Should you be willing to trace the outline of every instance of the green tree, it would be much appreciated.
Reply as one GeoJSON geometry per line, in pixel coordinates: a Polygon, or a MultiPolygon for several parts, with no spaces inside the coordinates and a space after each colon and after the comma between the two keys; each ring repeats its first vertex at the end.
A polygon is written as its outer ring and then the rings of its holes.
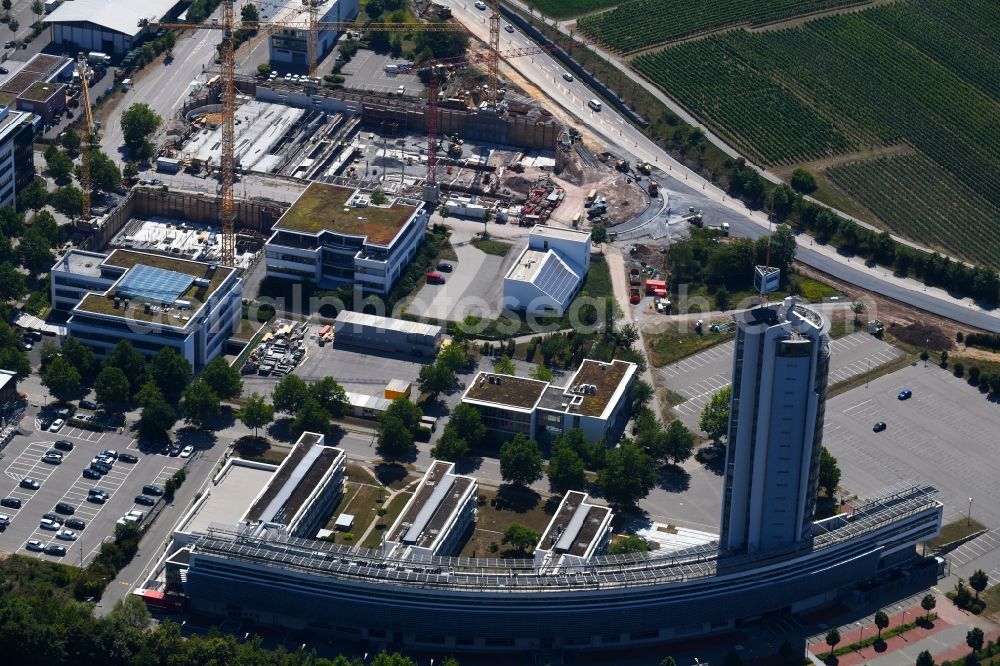
{"type": "Polygon", "coordinates": [[[445,429],[441,437],[431,450],[431,455],[436,459],[457,462],[466,456],[469,451],[469,445],[468,441],[460,436],[455,429],[449,424],[445,429]]]}
{"type": "Polygon", "coordinates": [[[838,629],[835,627],[830,629],[826,635],[825,640],[826,643],[830,648],[831,653],[835,648],[835,646],[841,641],[841,636],[838,629]]]}
{"type": "Polygon", "coordinates": [[[134,161],[127,161],[123,169],[123,177],[130,182],[136,178],[140,172],[138,163],[134,161]]]}
{"type": "Polygon", "coordinates": [[[855,329],[859,324],[859,318],[862,313],[864,313],[867,307],[861,300],[852,302],[851,309],[854,315],[854,322],[855,329]]]}
{"type": "Polygon", "coordinates": [[[370,19],[377,20],[384,12],[383,0],[366,0],[364,7],[365,8],[365,12],[370,19]]]}
{"type": "Polygon", "coordinates": [[[400,419],[408,430],[415,432],[423,415],[422,410],[417,406],[404,397],[394,399],[384,413],[400,419]]]}
{"type": "Polygon", "coordinates": [[[930,615],[933,610],[936,606],[936,597],[932,594],[926,594],[921,601],[921,608],[926,612],[925,619],[928,620],[930,619],[930,615]]]}
{"type": "Polygon", "coordinates": [[[502,543],[511,546],[521,553],[527,552],[529,548],[533,548],[538,542],[540,535],[529,528],[517,522],[512,522],[505,530],[502,537],[502,543]]]}
{"type": "Polygon", "coordinates": [[[884,611],[880,610],[874,614],[874,623],[877,628],[877,640],[881,641],[881,631],[889,626],[889,617],[884,611]]]}
{"type": "Polygon", "coordinates": [[[48,203],[48,192],[45,186],[44,178],[36,177],[24,190],[18,193],[17,199],[19,204],[25,208],[37,211],[43,208],[48,203]]]}
{"type": "Polygon", "coordinates": [[[55,259],[49,242],[38,229],[30,228],[22,236],[19,247],[22,265],[33,275],[38,275],[46,272],[53,266],[55,259]]]}
{"type": "Polygon", "coordinates": [[[190,383],[192,378],[191,363],[171,347],[163,347],[151,358],[147,366],[147,370],[149,377],[161,390],[167,402],[173,404],[177,403],[185,389],[190,383]]]}
{"type": "Polygon", "coordinates": [[[40,0],[33,0],[31,7],[32,12],[36,18],[36,23],[38,19],[45,11],[43,4],[40,0]]]}
{"type": "Polygon", "coordinates": [[[180,403],[181,412],[187,419],[197,421],[203,428],[205,422],[218,416],[220,412],[220,398],[206,381],[200,378],[193,381],[184,389],[180,403]]]}
{"type": "Polygon", "coordinates": [[[449,391],[455,384],[456,380],[455,372],[448,367],[443,363],[438,361],[432,364],[422,366],[418,375],[418,385],[421,392],[435,396],[441,393],[449,391]]]}
{"type": "Polygon", "coordinates": [[[0,301],[5,302],[18,299],[27,292],[23,274],[19,272],[11,262],[7,261],[0,263],[0,301]]]}
{"type": "Polygon", "coordinates": [[[15,333],[6,322],[0,319],[0,367],[15,372],[18,380],[22,379],[31,374],[31,364],[27,355],[22,349],[20,336],[15,333]]]}
{"type": "Polygon", "coordinates": [[[68,217],[73,217],[82,213],[83,205],[83,195],[82,190],[71,184],[57,189],[49,195],[49,202],[56,211],[68,217]]]}
{"type": "Polygon", "coordinates": [[[62,346],[62,356],[75,368],[82,378],[90,374],[96,364],[96,357],[93,350],[88,346],[81,343],[73,337],[68,337],[62,346]]]}
{"type": "MultiPolygon", "coordinates": [[[[267,63],[261,63],[257,69],[259,76],[264,77],[269,77],[272,72],[272,67],[267,63]]],[[[251,6],[250,4],[246,6],[251,6]]]]}
{"type": "Polygon", "coordinates": [[[384,459],[391,459],[404,458],[413,454],[416,449],[414,442],[414,433],[404,422],[400,417],[394,414],[384,413],[379,420],[376,451],[384,459]]]}
{"type": "Polygon", "coordinates": [[[79,390],[81,385],[81,375],[72,364],[62,356],[56,356],[41,369],[41,382],[53,396],[60,400],[67,400],[79,390]]]}
{"type": "Polygon", "coordinates": [[[501,446],[499,459],[501,475],[504,482],[525,486],[529,485],[540,479],[543,473],[543,459],[537,442],[528,438],[522,433],[518,433],[513,440],[506,442],[501,446]]]}
{"type": "Polygon", "coordinates": [[[431,31],[418,33],[415,38],[415,52],[419,54],[429,50],[432,57],[436,59],[456,57],[462,56],[467,51],[469,44],[469,39],[467,34],[463,32],[446,32],[431,31]]]}
{"type": "Polygon", "coordinates": [[[73,170],[73,162],[68,156],[56,149],[50,151],[46,151],[45,157],[46,161],[46,170],[50,177],[58,181],[67,178],[73,170]]]}
{"type": "Polygon", "coordinates": [[[295,435],[300,435],[304,432],[313,432],[327,434],[330,430],[330,414],[319,403],[314,397],[308,396],[297,410],[290,428],[295,435]]]}
{"type": "Polygon", "coordinates": [[[3,0],[2,3],[2,7],[4,11],[9,12],[11,10],[12,6],[12,0],[3,0]]]}
{"type": "Polygon", "coordinates": [[[477,409],[468,404],[460,403],[452,411],[448,421],[448,427],[453,429],[456,435],[470,443],[482,442],[486,438],[487,430],[477,409]]]}
{"type": "Polygon", "coordinates": [[[48,210],[42,210],[35,214],[31,220],[31,227],[36,230],[49,241],[50,244],[54,246],[58,244],[62,241],[62,233],[54,216],[48,210]]]}
{"type": "Polygon", "coordinates": [[[699,427],[711,438],[717,442],[727,433],[729,420],[729,411],[731,396],[731,387],[727,386],[713,395],[703,410],[699,422],[699,427]]]}
{"type": "Polygon", "coordinates": [[[267,425],[273,420],[275,408],[270,404],[258,393],[253,392],[246,400],[243,406],[238,413],[238,417],[245,427],[253,429],[255,439],[257,436],[258,429],[267,425]]]}
{"type": "Polygon", "coordinates": [[[260,19],[259,16],[259,12],[256,6],[252,4],[246,4],[241,9],[241,19],[244,24],[249,24],[258,23],[260,19]]]}
{"type": "Polygon", "coordinates": [[[687,460],[692,454],[694,450],[694,438],[692,434],[680,420],[674,420],[669,425],[666,430],[665,448],[663,452],[665,458],[674,464],[679,464],[687,460]]]}
{"type": "Polygon", "coordinates": [[[982,629],[978,627],[975,627],[967,632],[966,638],[966,642],[974,654],[982,648],[984,641],[984,633],[982,629]]]}
{"type": "Polygon", "coordinates": [[[599,471],[597,482],[608,502],[620,506],[632,506],[638,500],[647,496],[649,492],[655,485],[657,477],[653,460],[635,444],[627,440],[619,446],[607,452],[604,468],[599,471]]]}
{"type": "Polygon", "coordinates": [[[69,152],[74,153],[79,151],[82,143],[79,133],[74,128],[70,127],[63,132],[60,140],[63,148],[69,152]]]}
{"type": "Polygon", "coordinates": [[[92,192],[107,191],[112,190],[120,186],[122,182],[122,175],[120,170],[116,164],[104,153],[96,149],[92,149],[90,159],[90,184],[92,192]]]}
{"type": "Polygon", "coordinates": [[[274,389],[272,396],[273,405],[276,411],[288,413],[295,413],[309,395],[309,387],[298,375],[288,374],[280,380],[274,389]]]}
{"type": "Polygon", "coordinates": [[[16,19],[12,19],[8,21],[8,26],[13,34],[16,34],[19,29],[19,23],[16,19]]]}
{"type": "Polygon", "coordinates": [[[988,575],[981,569],[978,569],[969,576],[969,585],[975,592],[975,596],[978,601],[979,598],[979,594],[986,589],[989,583],[988,575]]]}
{"type": "Polygon", "coordinates": [[[207,364],[200,377],[216,394],[220,400],[226,400],[238,397],[242,394],[243,386],[243,381],[238,371],[229,364],[223,356],[218,356],[207,364]]]}
{"type": "Polygon", "coordinates": [[[325,377],[309,385],[309,393],[326,412],[333,418],[342,418],[350,405],[344,388],[332,377],[325,377]]]}
{"type": "Polygon", "coordinates": [[[790,184],[793,189],[803,194],[809,194],[813,192],[818,188],[813,174],[804,168],[795,168],[791,175],[790,184]]]}
{"type": "Polygon", "coordinates": [[[823,446],[821,454],[818,485],[825,490],[828,497],[833,498],[841,477],[841,471],[835,457],[823,446]]]}
{"type": "Polygon", "coordinates": [[[532,368],[528,375],[530,378],[551,383],[553,380],[553,374],[551,370],[544,365],[538,364],[532,368]]]}
{"type": "Polygon", "coordinates": [[[648,542],[640,536],[634,535],[626,535],[610,546],[609,550],[609,554],[622,554],[643,552],[647,552],[649,548],[648,542]]]}
{"type": "Polygon", "coordinates": [[[97,401],[107,407],[119,407],[128,401],[130,394],[130,386],[128,378],[119,368],[112,366],[104,366],[95,378],[94,385],[97,401]]]}
{"type": "Polygon", "coordinates": [[[387,199],[385,192],[382,190],[377,188],[372,192],[371,197],[371,203],[374,205],[383,205],[386,203],[387,199]]]}
{"type": "Polygon", "coordinates": [[[632,388],[631,402],[631,411],[635,415],[641,408],[645,407],[654,396],[654,388],[647,382],[640,379],[635,382],[632,388]]]}
{"type": "MultiPolygon", "coordinates": [[[[149,137],[155,133],[162,121],[161,117],[157,114],[147,104],[139,102],[131,105],[121,116],[121,122],[125,143],[132,154],[140,153],[149,137]]],[[[189,20],[193,20],[190,16],[189,20]]]]}
{"type": "Polygon", "coordinates": [[[444,347],[441,351],[438,356],[437,362],[441,363],[454,372],[458,371],[469,366],[470,362],[470,358],[468,354],[461,344],[452,343],[444,347]]]}
{"type": "Polygon", "coordinates": [[[144,405],[140,415],[139,424],[139,432],[141,437],[145,439],[158,440],[163,439],[176,422],[177,416],[173,408],[165,401],[161,399],[153,399],[144,405]]]}
{"type": "Polygon", "coordinates": [[[494,363],[494,372],[498,374],[510,375],[512,376],[516,374],[515,367],[510,357],[504,355],[494,363]]]}
{"type": "Polygon", "coordinates": [[[608,235],[606,227],[602,224],[598,223],[593,225],[591,232],[591,241],[595,244],[600,245],[608,241],[608,235]]]}
{"type": "MultiPolygon", "coordinates": [[[[134,349],[130,341],[123,340],[116,345],[102,363],[106,367],[118,367],[129,380],[132,393],[138,392],[147,380],[147,374],[145,368],[145,357],[139,352],[134,349]]],[[[159,396],[162,398],[162,391],[159,396]]]]}
{"type": "Polygon", "coordinates": [[[585,464],[583,458],[576,452],[570,444],[557,441],[553,447],[553,452],[548,462],[547,473],[550,484],[554,491],[561,493],[570,490],[580,490],[586,485],[585,464]]]}
{"type": "Polygon", "coordinates": [[[927,650],[922,650],[918,655],[914,666],[935,666],[935,661],[931,653],[927,650]]]}

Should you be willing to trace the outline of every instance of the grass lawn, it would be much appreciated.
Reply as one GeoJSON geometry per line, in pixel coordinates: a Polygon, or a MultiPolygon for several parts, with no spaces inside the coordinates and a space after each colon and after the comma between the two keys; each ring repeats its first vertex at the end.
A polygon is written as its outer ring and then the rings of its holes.
{"type": "Polygon", "coordinates": [[[472,245],[484,253],[501,257],[505,256],[511,248],[512,244],[501,241],[489,239],[485,240],[478,238],[471,241],[472,245]]]}
{"type": "Polygon", "coordinates": [[[871,373],[863,373],[829,386],[827,394],[828,399],[852,389],[864,385],[872,380],[885,375],[890,374],[915,363],[917,359],[916,355],[906,354],[876,368],[873,367],[871,373]]]}
{"type": "Polygon", "coordinates": [[[936,548],[974,533],[985,529],[983,525],[974,519],[970,521],[964,519],[960,519],[941,526],[941,534],[937,537],[928,541],[927,546],[931,548],[936,548]]]}
{"type": "MultiPolygon", "coordinates": [[[[354,523],[351,532],[356,538],[365,532],[376,517],[375,510],[380,492],[377,486],[348,481],[345,485],[344,494],[331,516],[325,528],[334,529],[337,515],[344,513],[354,516],[354,523]]],[[[342,537],[338,536],[338,541],[342,542],[342,537]]]]}
{"type": "MultiPolygon", "coordinates": [[[[386,506],[387,512],[383,518],[381,524],[385,526],[381,528],[377,526],[360,545],[367,548],[377,548],[381,543],[383,532],[392,526],[413,494],[408,492],[406,493],[401,493],[392,498],[386,506]]],[[[355,534],[360,535],[364,530],[357,530],[355,534]]],[[[372,518],[376,518],[374,511],[371,512],[372,518]]]]}
{"type": "Polygon", "coordinates": [[[530,506],[518,506],[499,509],[491,504],[497,496],[498,490],[480,487],[479,495],[486,498],[486,502],[478,507],[478,517],[474,531],[459,556],[472,557],[474,552],[476,557],[505,557],[505,546],[501,543],[503,531],[512,523],[519,523],[542,535],[559,503],[544,496],[539,496],[536,501],[530,494],[523,497],[533,499],[530,506]],[[490,543],[497,543],[498,551],[494,553],[490,552],[490,543]]]}
{"type": "Polygon", "coordinates": [[[661,333],[646,336],[649,362],[655,367],[662,367],[678,361],[688,356],[733,339],[735,333],[707,333],[700,335],[693,333],[693,327],[690,333],[681,334],[679,330],[668,330],[661,333]]]}
{"type": "Polygon", "coordinates": [[[981,598],[986,604],[986,614],[990,617],[995,620],[1000,616],[1000,585],[994,585],[981,594],[981,598]]]}

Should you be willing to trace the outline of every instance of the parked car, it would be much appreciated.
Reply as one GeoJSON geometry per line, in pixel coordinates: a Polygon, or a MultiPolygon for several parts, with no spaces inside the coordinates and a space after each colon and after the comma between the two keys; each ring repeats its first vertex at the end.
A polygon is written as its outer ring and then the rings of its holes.
{"type": "Polygon", "coordinates": [[[573,75],[568,72],[563,72],[562,77],[568,82],[573,82],[574,80],[573,75]]]}
{"type": "Polygon", "coordinates": [[[630,294],[630,304],[636,304],[640,303],[641,299],[641,295],[638,289],[631,289],[630,294]]]}
{"type": "Polygon", "coordinates": [[[87,498],[87,502],[102,504],[106,503],[108,499],[108,496],[100,494],[89,494],[87,498]]]}
{"type": "Polygon", "coordinates": [[[190,458],[194,451],[194,447],[192,445],[188,445],[183,448],[180,454],[180,458],[190,458]]]}
{"type": "Polygon", "coordinates": [[[39,490],[41,483],[35,479],[29,478],[23,478],[18,485],[22,488],[33,490],[39,490]]]}
{"type": "Polygon", "coordinates": [[[884,431],[887,427],[886,423],[882,421],[877,421],[873,427],[873,431],[877,433],[884,431]]]}
{"type": "Polygon", "coordinates": [[[474,4],[475,7],[480,10],[484,10],[487,8],[486,3],[481,0],[477,0],[474,4]]]}
{"type": "Polygon", "coordinates": [[[169,454],[170,457],[176,457],[180,455],[182,448],[180,444],[175,444],[170,447],[169,454]]]}
{"type": "Polygon", "coordinates": [[[7,497],[0,500],[0,505],[10,508],[20,509],[22,505],[22,501],[20,498],[12,497],[7,497]]]}
{"type": "Polygon", "coordinates": [[[77,533],[71,530],[64,529],[57,534],[55,538],[66,541],[75,541],[78,537],[77,533]]]}
{"type": "Polygon", "coordinates": [[[45,544],[41,541],[32,539],[27,541],[25,545],[26,549],[30,551],[38,552],[42,552],[45,548],[45,544]]]}
{"type": "Polygon", "coordinates": [[[16,47],[16,43],[12,40],[7,40],[4,45],[4,48],[8,49],[10,48],[14,48],[16,47]]]}
{"type": "Polygon", "coordinates": [[[505,31],[509,33],[514,33],[514,29],[512,25],[508,24],[506,24],[504,28],[505,31]]]}
{"type": "Polygon", "coordinates": [[[47,513],[42,516],[43,519],[47,519],[57,523],[62,526],[64,519],[60,515],[53,513],[47,513]]]}
{"type": "Polygon", "coordinates": [[[46,554],[56,556],[66,556],[67,549],[63,546],[58,544],[50,544],[44,548],[44,553],[46,554]]]}
{"type": "Polygon", "coordinates": [[[129,463],[133,464],[138,462],[138,457],[132,454],[124,453],[118,455],[118,461],[125,463],[129,463]]]}
{"type": "Polygon", "coordinates": [[[56,420],[52,422],[48,429],[49,432],[59,432],[65,424],[65,420],[61,418],[57,418],[56,420]]]}
{"type": "Polygon", "coordinates": [[[162,496],[164,492],[162,487],[154,484],[148,484],[143,486],[142,492],[147,495],[158,496],[162,496]]]}
{"type": "Polygon", "coordinates": [[[426,280],[428,284],[445,284],[445,279],[441,274],[434,272],[428,272],[426,276],[426,280]]]}
{"type": "Polygon", "coordinates": [[[40,420],[40,428],[44,431],[48,431],[51,426],[53,422],[53,419],[46,417],[42,417],[40,420]]]}
{"type": "Polygon", "coordinates": [[[40,529],[51,531],[56,531],[60,529],[61,525],[53,520],[47,518],[43,518],[40,522],[40,529]]]}
{"type": "Polygon", "coordinates": [[[42,456],[41,461],[50,464],[57,465],[62,463],[62,455],[58,452],[47,452],[42,456]]]}
{"type": "Polygon", "coordinates": [[[81,530],[85,529],[86,525],[85,521],[83,519],[76,517],[71,517],[65,521],[64,526],[71,529],[76,530],[81,530]]]}
{"type": "Polygon", "coordinates": [[[0,528],[6,528],[10,523],[10,517],[5,514],[0,514],[0,528]]]}
{"type": "Polygon", "coordinates": [[[98,405],[94,402],[89,400],[81,400],[78,404],[80,408],[95,411],[98,409],[98,405]]]}
{"type": "Polygon", "coordinates": [[[898,395],[898,400],[908,400],[912,395],[912,391],[908,388],[904,388],[898,395]]]}
{"type": "Polygon", "coordinates": [[[99,455],[109,458],[113,460],[118,460],[119,454],[115,451],[111,449],[102,451],[99,455]]]}
{"type": "Polygon", "coordinates": [[[55,507],[55,512],[66,515],[73,515],[75,512],[75,507],[65,502],[58,502],[55,507]]]}
{"type": "Polygon", "coordinates": [[[156,503],[156,499],[152,497],[145,495],[139,495],[134,498],[134,503],[149,506],[154,506],[156,503]]]}
{"type": "Polygon", "coordinates": [[[73,450],[74,446],[73,442],[66,440],[58,440],[54,442],[53,447],[59,450],[68,452],[73,450]]]}
{"type": "Polygon", "coordinates": [[[87,468],[82,471],[82,477],[89,479],[98,479],[102,478],[102,474],[98,471],[90,467],[87,468]]]}
{"type": "Polygon", "coordinates": [[[436,267],[438,271],[449,273],[453,272],[453,264],[446,262],[441,262],[436,267]]]}

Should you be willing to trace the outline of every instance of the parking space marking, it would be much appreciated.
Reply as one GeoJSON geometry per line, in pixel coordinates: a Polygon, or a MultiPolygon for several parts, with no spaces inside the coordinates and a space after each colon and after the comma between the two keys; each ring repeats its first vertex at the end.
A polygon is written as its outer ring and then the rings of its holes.
{"type": "Polygon", "coordinates": [[[997,549],[1000,545],[1000,538],[993,532],[988,532],[966,543],[959,547],[951,553],[951,558],[953,565],[963,566],[997,549]]]}
{"type": "Polygon", "coordinates": [[[71,427],[60,434],[63,436],[90,442],[97,443],[101,441],[107,432],[96,432],[73,427],[71,427]]]}

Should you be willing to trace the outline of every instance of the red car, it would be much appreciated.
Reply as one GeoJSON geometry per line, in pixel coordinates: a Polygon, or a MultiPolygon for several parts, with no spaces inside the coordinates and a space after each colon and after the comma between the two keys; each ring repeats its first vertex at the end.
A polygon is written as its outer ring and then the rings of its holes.
{"type": "Polygon", "coordinates": [[[640,293],[638,289],[632,289],[630,295],[630,304],[636,304],[640,303],[641,299],[640,293]]]}
{"type": "Polygon", "coordinates": [[[440,274],[436,272],[428,272],[426,276],[427,282],[429,284],[445,284],[445,278],[440,274]]]}

